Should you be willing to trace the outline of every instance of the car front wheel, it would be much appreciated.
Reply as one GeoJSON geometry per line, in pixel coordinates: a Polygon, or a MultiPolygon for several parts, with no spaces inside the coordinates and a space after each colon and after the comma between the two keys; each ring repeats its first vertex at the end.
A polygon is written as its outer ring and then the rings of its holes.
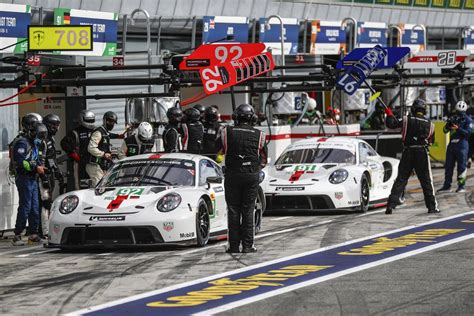
{"type": "Polygon", "coordinates": [[[205,246],[208,242],[210,234],[210,222],[208,206],[206,202],[202,199],[200,199],[198,205],[198,210],[196,218],[196,233],[197,245],[201,247],[205,246]]]}
{"type": "Polygon", "coordinates": [[[363,175],[361,179],[360,194],[360,211],[363,212],[367,212],[369,208],[370,195],[370,191],[369,182],[366,176],[367,175],[363,175]]]}

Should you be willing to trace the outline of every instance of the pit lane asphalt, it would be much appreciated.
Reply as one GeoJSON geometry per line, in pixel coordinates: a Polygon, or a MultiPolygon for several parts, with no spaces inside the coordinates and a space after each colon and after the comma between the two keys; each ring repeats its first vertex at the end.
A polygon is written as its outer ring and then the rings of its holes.
{"type": "MultiPolygon", "coordinates": [[[[427,215],[417,178],[412,178],[409,183],[406,205],[391,216],[383,215],[383,209],[372,210],[365,214],[351,213],[297,215],[286,213],[279,216],[265,216],[263,229],[256,242],[259,252],[254,254],[229,255],[224,253],[225,242],[211,243],[207,248],[168,248],[149,250],[64,252],[54,249],[45,249],[38,246],[12,247],[9,240],[0,241],[0,314],[54,315],[73,311],[173,285],[267,261],[360,238],[465,212],[471,211],[474,200],[473,187],[468,187],[468,192],[461,194],[451,193],[440,195],[438,200],[442,214],[427,215]]],[[[259,314],[264,315],[405,314],[471,314],[474,306],[474,267],[472,263],[474,245],[470,240],[328,281],[237,308],[223,314],[242,315],[259,314]]],[[[443,179],[443,169],[436,169],[433,173],[435,177],[435,187],[439,187],[443,179]]]]}

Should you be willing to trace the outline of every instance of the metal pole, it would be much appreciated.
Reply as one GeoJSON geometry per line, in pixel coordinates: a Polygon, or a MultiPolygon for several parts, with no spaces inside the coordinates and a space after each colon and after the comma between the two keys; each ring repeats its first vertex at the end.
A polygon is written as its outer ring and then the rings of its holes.
{"type": "Polygon", "coordinates": [[[126,40],[128,29],[128,16],[126,13],[123,17],[123,21],[122,38],[122,54],[125,58],[126,52],[126,40]]]}
{"type": "Polygon", "coordinates": [[[193,50],[195,49],[196,39],[196,31],[197,25],[196,16],[193,17],[192,28],[192,32],[191,45],[191,49],[193,50]]]}
{"type": "MultiPolygon", "coordinates": [[[[279,19],[281,35],[280,37],[281,45],[281,50],[282,66],[285,67],[285,59],[284,40],[284,24],[282,18],[278,15],[272,15],[267,18],[266,17],[265,27],[268,31],[271,28],[270,21],[273,18],[279,19]]],[[[285,76],[285,69],[282,69],[282,76],[285,76]]]]}
{"type": "Polygon", "coordinates": [[[307,26],[308,20],[306,19],[303,24],[304,25],[303,36],[303,52],[301,53],[305,54],[306,53],[307,41],[307,26]]]}
{"type": "Polygon", "coordinates": [[[348,18],[344,18],[341,23],[341,28],[344,29],[347,27],[348,23],[348,22],[352,22],[353,26],[352,39],[352,43],[349,43],[350,45],[348,49],[347,48],[347,53],[351,52],[352,50],[356,48],[357,44],[357,21],[355,18],[351,17],[346,17],[348,18]]]}
{"type": "MultiPolygon", "coordinates": [[[[146,10],[138,8],[133,11],[131,15],[131,19],[134,24],[134,18],[137,13],[143,13],[145,16],[146,21],[147,37],[147,46],[148,64],[150,65],[152,64],[152,60],[151,39],[151,29],[150,16],[148,12],[146,10]]],[[[148,85],[148,93],[152,93],[152,85],[148,85]]],[[[148,69],[148,75],[150,79],[152,75],[151,69],[148,69]]]]}

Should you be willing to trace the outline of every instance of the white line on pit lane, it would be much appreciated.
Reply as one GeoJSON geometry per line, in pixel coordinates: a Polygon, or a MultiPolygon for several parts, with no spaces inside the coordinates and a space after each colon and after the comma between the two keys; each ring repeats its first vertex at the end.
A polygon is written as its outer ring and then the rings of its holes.
{"type": "Polygon", "coordinates": [[[31,250],[34,249],[42,247],[40,246],[28,246],[24,245],[26,246],[19,246],[21,247],[20,249],[12,250],[13,251],[0,252],[0,255],[2,255],[14,253],[25,251],[31,250]]]}
{"type": "Polygon", "coordinates": [[[285,216],[287,217],[282,217],[271,219],[273,221],[278,221],[288,219],[293,217],[290,216],[285,216]]]}
{"type": "Polygon", "coordinates": [[[46,250],[42,251],[34,252],[26,254],[18,255],[14,257],[16,258],[21,258],[28,257],[32,255],[35,255],[45,253],[60,251],[59,249],[49,249],[51,250],[46,250]]]}

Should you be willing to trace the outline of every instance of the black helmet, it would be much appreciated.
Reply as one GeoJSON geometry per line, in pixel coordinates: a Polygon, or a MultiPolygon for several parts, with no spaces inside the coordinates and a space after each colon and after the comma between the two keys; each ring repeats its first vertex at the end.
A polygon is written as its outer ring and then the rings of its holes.
{"type": "Polygon", "coordinates": [[[255,123],[255,122],[257,118],[255,114],[254,110],[252,106],[248,104],[240,104],[235,110],[232,116],[232,119],[237,122],[235,122],[236,124],[247,123],[252,124],[250,123],[255,123]]]}
{"type": "Polygon", "coordinates": [[[206,108],[202,105],[200,104],[196,104],[192,107],[195,109],[199,111],[200,115],[202,115],[204,113],[205,109],[206,108]]]}
{"type": "Polygon", "coordinates": [[[181,122],[183,115],[183,113],[181,109],[177,107],[172,107],[167,110],[167,117],[169,122],[176,123],[181,122]]]}
{"type": "Polygon", "coordinates": [[[186,122],[188,122],[192,123],[198,121],[199,121],[201,113],[195,108],[189,108],[184,111],[184,114],[186,118],[186,122]]]}
{"type": "Polygon", "coordinates": [[[52,114],[47,114],[43,119],[43,124],[46,125],[48,132],[49,135],[54,136],[57,132],[59,129],[59,128],[61,121],[58,115],[52,114]]]}
{"type": "Polygon", "coordinates": [[[104,113],[103,118],[103,123],[107,130],[110,131],[112,130],[115,124],[117,124],[118,120],[117,116],[114,112],[110,111],[108,111],[104,113]]]}
{"type": "Polygon", "coordinates": [[[218,112],[216,108],[212,106],[210,106],[205,109],[204,116],[206,121],[211,123],[214,122],[218,121],[218,112]]]}
{"type": "Polygon", "coordinates": [[[426,112],[426,106],[425,101],[419,98],[418,98],[413,102],[411,110],[413,115],[414,115],[417,113],[421,113],[425,114],[426,112]]]}
{"type": "Polygon", "coordinates": [[[48,130],[45,124],[39,122],[35,122],[33,125],[33,129],[29,131],[29,137],[33,139],[36,138],[41,139],[39,140],[44,140],[47,138],[48,134],[48,130]]]}
{"type": "Polygon", "coordinates": [[[22,117],[21,124],[24,132],[27,133],[34,128],[34,124],[36,123],[40,123],[41,122],[38,118],[38,116],[34,115],[37,113],[29,113],[22,117]]]}
{"type": "Polygon", "coordinates": [[[79,123],[84,127],[90,129],[94,129],[95,127],[95,115],[93,112],[86,110],[82,110],[79,115],[79,123]]]}

